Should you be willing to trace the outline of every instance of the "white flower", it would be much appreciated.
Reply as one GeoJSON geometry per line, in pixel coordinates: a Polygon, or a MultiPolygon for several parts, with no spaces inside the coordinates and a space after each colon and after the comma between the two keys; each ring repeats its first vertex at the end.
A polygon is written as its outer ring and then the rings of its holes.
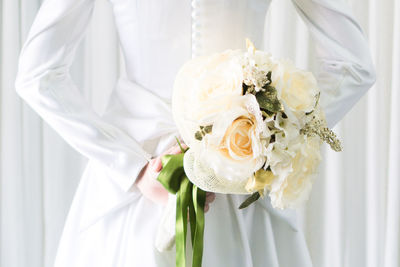
{"type": "MultiPolygon", "coordinates": [[[[232,181],[245,182],[255,172],[261,168],[265,161],[265,147],[266,143],[265,139],[268,133],[260,112],[259,107],[254,95],[249,94],[244,96],[234,97],[229,98],[230,104],[230,108],[225,111],[220,113],[214,118],[212,132],[206,135],[203,140],[191,147],[195,154],[197,159],[203,164],[212,169],[215,175],[232,181]]],[[[204,177],[203,173],[195,173],[189,179],[193,182],[204,177]]]]}
{"type": "Polygon", "coordinates": [[[273,207],[282,209],[289,208],[296,208],[307,200],[312,186],[313,179],[321,158],[320,153],[320,148],[321,142],[319,138],[314,137],[312,138],[304,138],[304,141],[292,159],[289,167],[283,168],[277,174],[276,178],[270,187],[269,195],[271,199],[271,203],[273,207]]]}
{"type": "Polygon", "coordinates": [[[243,53],[239,50],[227,50],[227,51],[209,56],[200,57],[193,59],[185,64],[179,71],[175,80],[172,101],[172,110],[175,121],[185,143],[191,146],[195,141],[194,134],[198,129],[200,123],[205,123],[216,114],[222,112],[225,107],[222,103],[229,97],[242,95],[242,90],[243,74],[242,65],[243,53]]]}
{"type": "Polygon", "coordinates": [[[257,50],[254,55],[255,64],[256,64],[259,69],[266,72],[270,71],[275,67],[277,63],[273,60],[272,55],[263,51],[257,50]]]}
{"type": "Polygon", "coordinates": [[[246,39],[247,51],[248,52],[244,53],[243,61],[244,83],[249,86],[254,86],[254,91],[257,92],[261,91],[263,86],[268,82],[267,74],[272,70],[275,64],[272,59],[271,54],[262,51],[256,50],[254,46],[250,40],[246,39]]]}
{"type": "Polygon", "coordinates": [[[242,90],[243,74],[240,60],[242,59],[240,50],[228,50],[221,53],[212,55],[205,60],[203,65],[198,64],[196,65],[197,71],[196,83],[192,83],[194,94],[194,99],[195,103],[201,105],[210,100],[221,97],[225,97],[229,95],[242,95],[242,90]]]}
{"type": "Polygon", "coordinates": [[[316,79],[311,72],[304,71],[295,67],[292,62],[283,60],[278,62],[272,71],[272,85],[278,90],[278,98],[286,103],[292,110],[297,111],[310,112],[314,107],[316,99],[316,96],[319,92],[316,79]]]}
{"type": "Polygon", "coordinates": [[[317,96],[319,92],[316,80],[311,73],[298,69],[289,61],[275,61],[270,54],[255,49],[253,44],[247,40],[247,53],[240,50],[229,50],[209,56],[196,58],[183,65],[175,80],[172,101],[172,112],[179,131],[184,141],[190,148],[184,157],[185,172],[191,182],[206,191],[242,194],[256,191],[269,194],[273,208],[282,208],[296,207],[308,197],[311,188],[313,177],[320,160],[320,149],[321,141],[318,137],[305,135],[300,131],[311,119],[305,114],[313,110],[313,116],[319,116],[319,107],[315,110],[317,96]],[[282,110],[272,115],[264,110],[264,121],[255,93],[265,90],[264,86],[270,82],[275,87],[282,110]],[[243,95],[243,83],[248,86],[246,95],[243,95]],[[269,71],[273,75],[269,82],[269,71]]]}

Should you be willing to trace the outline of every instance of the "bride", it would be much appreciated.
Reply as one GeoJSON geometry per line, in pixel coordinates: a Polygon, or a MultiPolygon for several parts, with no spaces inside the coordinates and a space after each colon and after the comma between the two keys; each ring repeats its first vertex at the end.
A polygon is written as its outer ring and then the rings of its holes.
{"type": "MultiPolygon", "coordinates": [[[[93,12],[94,0],[45,0],[36,17],[20,55],[19,69],[15,85],[18,93],[39,115],[73,147],[89,159],[70,209],[59,245],[54,267],[146,267],[175,265],[175,250],[160,252],[155,247],[156,232],[167,200],[167,193],[155,179],[161,168],[160,155],[178,153],[175,140],[178,133],[171,116],[170,100],[174,78],[181,65],[193,56],[209,54],[231,48],[244,48],[245,37],[254,41],[256,47],[263,48],[263,30],[265,18],[271,0],[118,0],[109,0],[112,7],[128,75],[119,79],[114,89],[104,114],[98,115],[86,101],[70,76],[69,69],[73,61],[76,49],[84,34],[93,12]]],[[[299,228],[295,211],[280,211],[272,209],[268,197],[244,210],[236,209],[247,196],[208,193],[203,261],[203,266],[210,267],[313,266],[303,234],[299,228]]],[[[349,8],[342,0],[291,0],[306,24],[317,47],[316,53],[320,64],[316,78],[322,91],[321,103],[325,109],[329,127],[334,126],[372,85],[375,80],[374,69],[365,37],[349,8]]]]}

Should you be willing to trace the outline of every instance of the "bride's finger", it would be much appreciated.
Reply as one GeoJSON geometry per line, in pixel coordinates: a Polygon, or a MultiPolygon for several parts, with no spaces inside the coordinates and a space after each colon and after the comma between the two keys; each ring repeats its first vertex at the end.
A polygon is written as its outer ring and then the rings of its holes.
{"type": "Polygon", "coordinates": [[[208,204],[209,204],[214,201],[216,197],[215,193],[207,192],[206,195],[206,199],[205,203],[208,204]]]}
{"type": "Polygon", "coordinates": [[[162,156],[163,156],[167,154],[171,154],[172,150],[173,152],[174,147],[171,147],[169,148],[161,154],[160,155],[153,159],[151,166],[152,169],[157,172],[160,172],[162,168],[162,162],[161,160],[162,156]]]}
{"type": "Polygon", "coordinates": [[[152,170],[156,172],[160,172],[162,168],[161,156],[156,158],[151,161],[151,166],[149,166],[153,169],[152,170]]]}
{"type": "Polygon", "coordinates": [[[209,208],[209,206],[207,203],[204,208],[204,212],[208,212],[209,208]]]}

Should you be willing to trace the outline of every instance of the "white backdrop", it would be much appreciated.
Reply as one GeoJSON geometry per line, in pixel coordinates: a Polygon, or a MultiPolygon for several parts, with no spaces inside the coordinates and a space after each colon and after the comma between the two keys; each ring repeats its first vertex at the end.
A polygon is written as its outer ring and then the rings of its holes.
{"type": "MultiPolygon", "coordinates": [[[[345,150],[341,153],[326,151],[320,174],[316,181],[310,200],[300,214],[315,267],[400,267],[400,34],[400,0],[349,0],[356,16],[369,40],[377,72],[377,82],[335,129],[343,141],[345,150]]],[[[33,19],[42,1],[38,0],[0,0],[0,206],[0,267],[51,267],[67,212],[84,167],[86,160],[71,148],[51,129],[17,96],[14,87],[18,55],[33,19]]],[[[97,112],[102,112],[110,91],[123,68],[122,62],[110,7],[106,0],[98,0],[89,30],[76,55],[71,74],[97,112]]],[[[313,68],[313,49],[306,28],[294,10],[289,0],[274,0],[266,23],[267,34],[271,37],[267,47],[274,55],[292,57],[300,67],[313,68]]]]}

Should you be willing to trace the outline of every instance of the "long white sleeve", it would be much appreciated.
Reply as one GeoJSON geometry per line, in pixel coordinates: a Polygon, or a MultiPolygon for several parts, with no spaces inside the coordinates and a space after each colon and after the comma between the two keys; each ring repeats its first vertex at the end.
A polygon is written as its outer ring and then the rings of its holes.
{"type": "Polygon", "coordinates": [[[18,74],[15,83],[17,93],[57,132],[63,137],[65,141],[89,159],[97,161],[107,166],[116,173],[115,181],[125,192],[129,190],[143,166],[147,163],[151,156],[143,150],[139,143],[122,130],[102,119],[85,99],[71,78],[69,71],[78,45],[84,34],[93,11],[94,5],[94,0],[46,0],[42,5],[34,21],[20,54],[18,74]]]}
{"type": "Polygon", "coordinates": [[[316,53],[319,64],[319,68],[316,74],[321,91],[321,104],[325,109],[328,125],[329,127],[333,127],[353,106],[375,82],[375,70],[372,62],[368,44],[360,26],[355,20],[352,14],[349,5],[342,0],[292,0],[296,9],[306,24],[310,32],[312,38],[316,44],[316,53]]]}

